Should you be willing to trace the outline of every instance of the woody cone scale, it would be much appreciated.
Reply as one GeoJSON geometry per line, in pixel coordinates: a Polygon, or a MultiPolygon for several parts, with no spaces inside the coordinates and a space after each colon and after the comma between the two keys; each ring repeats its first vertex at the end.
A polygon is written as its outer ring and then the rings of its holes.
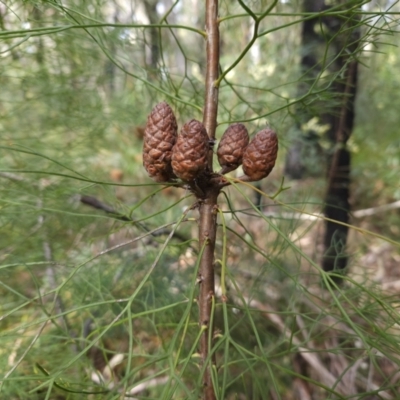
{"type": "Polygon", "coordinates": [[[177,139],[177,123],[173,112],[170,106],[165,101],[156,105],[151,112],[148,118],[144,133],[143,160],[143,165],[151,178],[158,182],[169,182],[176,178],[173,172],[171,164],[172,155],[172,151],[177,139]]]}
{"type": "Polygon", "coordinates": [[[278,151],[278,139],[276,133],[271,129],[267,128],[257,133],[244,152],[243,157],[243,165],[242,165],[245,175],[239,178],[240,180],[247,181],[257,181],[262,179],[269,175],[275,164],[278,151]]]}
{"type": "Polygon", "coordinates": [[[206,169],[209,147],[209,139],[204,125],[200,122],[193,119],[185,124],[182,128],[172,152],[172,168],[175,175],[184,181],[192,181],[202,173],[206,169]]]}
{"type": "Polygon", "coordinates": [[[217,151],[218,161],[222,168],[219,172],[221,174],[225,174],[238,168],[242,163],[243,156],[246,148],[249,142],[249,136],[246,127],[240,123],[237,123],[230,125],[224,133],[220,141],[217,151]]]}

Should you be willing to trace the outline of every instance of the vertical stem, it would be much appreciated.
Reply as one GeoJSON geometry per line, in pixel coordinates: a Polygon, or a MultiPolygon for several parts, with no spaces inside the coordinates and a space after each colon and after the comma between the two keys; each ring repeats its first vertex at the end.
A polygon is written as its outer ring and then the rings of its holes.
{"type": "MultiPolygon", "coordinates": [[[[200,200],[199,211],[200,215],[199,224],[199,243],[200,249],[204,248],[199,269],[199,324],[204,330],[200,340],[200,352],[204,369],[203,382],[203,400],[216,400],[214,387],[212,381],[212,366],[215,362],[215,356],[210,356],[209,342],[210,330],[213,300],[215,287],[214,278],[214,255],[217,226],[217,200],[220,188],[211,184],[206,187],[205,196],[200,200]]],[[[214,140],[217,121],[218,103],[218,89],[215,85],[219,70],[219,38],[218,15],[218,0],[206,0],[206,29],[207,35],[206,44],[207,66],[206,75],[205,102],[203,122],[210,138],[214,140]]],[[[208,161],[209,171],[212,172],[213,152],[210,148],[208,161]]]]}
{"type": "MultiPolygon", "coordinates": [[[[200,284],[199,293],[199,325],[205,329],[200,339],[200,351],[203,367],[209,357],[209,337],[210,333],[209,328],[212,323],[211,318],[214,293],[214,255],[217,225],[217,210],[216,206],[217,202],[218,192],[215,191],[205,198],[200,207],[199,234],[199,245],[201,249],[205,245],[199,269],[199,280],[200,284]]],[[[213,400],[216,398],[211,377],[211,369],[213,364],[215,364],[215,357],[213,354],[208,361],[208,365],[205,368],[203,378],[203,398],[206,400],[213,400]]]]}
{"type": "MultiPolygon", "coordinates": [[[[218,78],[219,72],[219,32],[218,9],[218,0],[206,0],[206,31],[207,35],[206,44],[206,55],[207,59],[206,70],[206,82],[205,103],[203,119],[203,123],[209,135],[210,139],[214,139],[217,122],[218,102],[218,88],[215,84],[218,78]]],[[[212,172],[212,151],[210,151],[209,158],[209,168],[212,172]]]]}

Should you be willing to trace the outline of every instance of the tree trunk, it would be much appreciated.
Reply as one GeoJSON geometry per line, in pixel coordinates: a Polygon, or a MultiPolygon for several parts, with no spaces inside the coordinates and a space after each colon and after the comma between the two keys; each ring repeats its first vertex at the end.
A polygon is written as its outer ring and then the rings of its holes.
{"type": "MultiPolygon", "coordinates": [[[[333,15],[326,14],[304,21],[302,31],[302,52],[301,65],[304,75],[299,87],[299,97],[307,94],[312,84],[319,88],[327,87],[325,100],[309,102],[310,105],[297,113],[298,118],[296,129],[298,135],[287,155],[285,173],[293,179],[301,179],[303,175],[321,171],[321,165],[325,165],[328,172],[328,181],[324,204],[324,214],[329,220],[325,221],[324,252],[321,265],[325,271],[342,270],[347,266],[346,244],[348,228],[340,223],[348,224],[350,207],[349,202],[350,164],[351,156],[345,145],[351,134],[353,126],[357,76],[357,62],[353,58],[359,43],[357,10],[352,10],[345,21],[333,15]],[[302,131],[301,126],[312,119],[316,118],[318,127],[325,127],[325,137],[329,144],[329,150],[324,154],[318,140],[321,133],[313,130],[312,125],[306,132],[302,131]],[[320,82],[314,83],[319,78],[320,82]]],[[[304,12],[311,13],[328,12],[329,8],[323,0],[304,0],[304,12]]],[[[338,3],[333,7],[338,10],[338,3]]]]}
{"type": "MultiPolygon", "coordinates": [[[[158,63],[160,55],[159,38],[159,33],[157,28],[149,28],[150,40],[150,68],[154,74],[158,67],[158,63]]],[[[146,0],[143,2],[150,24],[157,24],[159,21],[157,10],[157,1],[152,1],[146,0]]]]}
{"type": "Polygon", "coordinates": [[[334,142],[335,150],[331,158],[325,202],[324,214],[329,220],[325,221],[324,252],[322,262],[322,266],[325,271],[343,271],[347,265],[348,257],[345,250],[347,239],[348,227],[334,222],[332,220],[347,224],[349,221],[350,206],[349,201],[350,187],[351,155],[346,146],[353,129],[358,66],[356,61],[352,61],[347,67],[345,77],[347,78],[343,89],[343,102],[340,115],[335,117],[335,135],[333,138],[334,142]]]}
{"type": "MultiPolygon", "coordinates": [[[[321,60],[325,54],[325,50],[327,45],[326,38],[317,32],[317,28],[323,24],[324,18],[316,15],[326,8],[324,0],[304,0],[303,5],[303,12],[308,13],[316,13],[315,17],[305,20],[302,25],[301,40],[301,62],[300,67],[303,77],[298,86],[298,97],[305,96],[321,72],[321,60]]],[[[318,135],[311,130],[303,132],[301,126],[314,117],[319,117],[320,111],[318,108],[305,107],[296,109],[296,121],[293,130],[294,141],[287,154],[285,165],[285,175],[293,179],[301,179],[305,173],[312,174],[312,170],[318,164],[317,155],[321,153],[318,142],[318,135]]]]}

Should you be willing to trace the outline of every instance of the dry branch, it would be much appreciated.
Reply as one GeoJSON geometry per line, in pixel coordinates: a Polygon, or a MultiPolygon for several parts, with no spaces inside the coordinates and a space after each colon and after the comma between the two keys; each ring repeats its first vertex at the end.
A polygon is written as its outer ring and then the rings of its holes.
{"type": "MultiPolygon", "coordinates": [[[[266,318],[285,336],[288,341],[297,347],[297,353],[306,363],[312,370],[318,378],[319,382],[328,388],[343,396],[353,396],[357,395],[357,387],[363,387],[363,390],[371,390],[379,392],[379,396],[383,399],[390,400],[394,398],[385,390],[380,390],[379,386],[373,382],[367,381],[361,376],[357,372],[363,360],[362,358],[350,365],[345,355],[339,352],[330,355],[335,366],[334,371],[328,369],[320,357],[321,352],[309,338],[311,338],[299,313],[296,313],[296,322],[300,330],[303,340],[298,337],[287,325],[272,307],[257,300],[247,297],[236,281],[235,286],[241,291],[241,297],[237,296],[230,290],[229,300],[236,306],[240,308],[244,306],[252,308],[262,312],[262,315],[266,318]],[[307,342],[307,347],[304,346],[303,342],[307,342]]],[[[331,316],[327,316],[327,322],[330,326],[341,327],[342,331],[354,333],[347,325],[335,319],[331,316]]],[[[301,392],[306,391],[305,386],[296,377],[296,389],[301,392]]],[[[221,288],[218,284],[216,291],[219,295],[221,292],[221,288]]],[[[315,305],[306,300],[306,304],[315,305]]],[[[338,340],[332,334],[333,339],[338,340]]]]}
{"type": "MultiPolygon", "coordinates": [[[[215,293],[214,259],[217,225],[217,200],[220,190],[220,186],[214,185],[209,181],[205,186],[205,193],[199,203],[199,249],[202,253],[199,265],[199,324],[203,331],[200,340],[200,353],[204,369],[203,382],[203,399],[208,400],[216,399],[212,378],[212,366],[215,362],[215,355],[210,355],[209,338],[213,333],[209,331],[212,324],[212,306],[215,293]]],[[[203,122],[210,140],[214,141],[217,122],[218,104],[218,88],[215,84],[219,74],[219,44],[218,7],[218,0],[206,0],[206,55],[207,59],[205,97],[205,102],[203,122]]],[[[213,171],[213,151],[209,148],[208,161],[208,170],[211,175],[213,171]]]]}
{"type": "MultiPolygon", "coordinates": [[[[127,216],[117,211],[112,207],[96,198],[92,196],[82,195],[80,197],[80,202],[84,204],[103,211],[113,216],[114,218],[122,221],[131,222],[139,226],[147,232],[151,231],[146,226],[146,225],[127,216]]],[[[151,236],[155,237],[165,235],[170,235],[171,230],[165,228],[161,228],[150,232],[151,236]]],[[[182,241],[185,242],[189,240],[187,237],[177,232],[174,232],[173,237],[182,241]]]]}

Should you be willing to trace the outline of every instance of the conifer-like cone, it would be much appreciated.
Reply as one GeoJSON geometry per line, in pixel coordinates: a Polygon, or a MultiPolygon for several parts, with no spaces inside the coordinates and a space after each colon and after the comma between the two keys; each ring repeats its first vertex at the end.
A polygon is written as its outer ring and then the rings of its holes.
{"type": "Polygon", "coordinates": [[[155,106],[148,117],[147,123],[144,131],[143,164],[150,177],[158,182],[168,182],[175,178],[171,166],[172,150],[177,138],[177,123],[173,112],[170,106],[165,101],[155,106]]]}
{"type": "Polygon", "coordinates": [[[222,136],[217,151],[218,161],[222,168],[219,174],[224,174],[237,169],[240,164],[241,166],[244,152],[249,142],[249,136],[246,128],[242,123],[237,123],[229,126],[222,136]]]}
{"type": "Polygon", "coordinates": [[[173,149],[172,156],[172,168],[175,175],[185,181],[192,181],[206,169],[208,160],[209,140],[204,124],[196,120],[191,120],[183,126],[173,149]]]}
{"type": "Polygon", "coordinates": [[[246,181],[257,181],[262,179],[269,175],[273,168],[277,157],[278,149],[278,139],[276,133],[272,130],[267,128],[257,133],[246,149],[243,156],[243,171],[246,174],[238,179],[246,181]]]}

